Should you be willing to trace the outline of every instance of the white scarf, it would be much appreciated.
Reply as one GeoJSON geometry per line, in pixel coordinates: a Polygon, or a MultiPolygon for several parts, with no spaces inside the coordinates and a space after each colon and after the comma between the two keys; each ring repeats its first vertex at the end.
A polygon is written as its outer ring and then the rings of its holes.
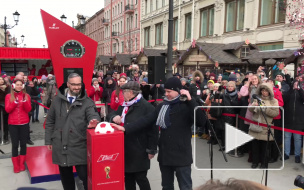
{"type": "Polygon", "coordinates": [[[140,95],[139,93],[133,100],[126,102],[124,101],[122,105],[124,108],[122,112],[121,119],[122,125],[123,125],[125,121],[125,117],[128,111],[129,107],[138,102],[142,97],[141,93],[140,95]]]}

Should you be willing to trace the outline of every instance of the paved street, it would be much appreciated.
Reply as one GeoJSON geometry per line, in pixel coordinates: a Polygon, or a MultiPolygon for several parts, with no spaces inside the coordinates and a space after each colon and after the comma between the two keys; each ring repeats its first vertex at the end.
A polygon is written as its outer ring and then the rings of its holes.
{"type": "MultiPolygon", "coordinates": [[[[16,174],[13,173],[13,169],[10,157],[11,153],[11,144],[0,147],[5,153],[5,155],[0,155],[0,179],[1,189],[6,190],[15,190],[21,187],[30,187],[43,188],[49,190],[58,190],[62,189],[60,181],[51,182],[31,185],[27,173],[23,172],[16,174]]],[[[295,177],[299,174],[304,176],[304,165],[294,163],[294,156],[291,156],[291,158],[285,162],[285,169],[278,171],[269,171],[268,180],[268,186],[275,190],[285,190],[298,189],[293,185],[295,177]]],[[[246,179],[258,182],[262,181],[263,171],[261,170],[252,171],[241,170],[243,171],[238,170],[230,171],[221,170],[219,171],[214,171],[214,178],[224,180],[231,178],[246,179]]],[[[44,130],[42,125],[44,120],[43,118],[42,109],[40,109],[40,123],[31,124],[31,130],[33,130],[31,137],[35,144],[34,146],[39,146],[44,145],[44,130]]],[[[152,190],[161,190],[161,177],[156,157],[152,161],[151,168],[147,174],[151,184],[152,190]]],[[[210,167],[209,162],[209,156],[208,154],[209,150],[206,140],[200,139],[197,138],[197,150],[199,150],[197,156],[199,158],[197,161],[197,165],[203,164],[205,166],[210,167]]],[[[192,175],[194,187],[196,187],[210,179],[210,170],[196,170],[193,165],[192,175]]],[[[246,155],[242,158],[235,158],[227,156],[229,166],[233,165],[250,166],[251,164],[247,162],[248,155],[246,155]]],[[[217,144],[214,148],[214,163],[215,165],[223,163],[223,159],[221,154],[218,150],[217,144]]],[[[178,189],[178,185],[175,181],[175,188],[178,189]]]]}

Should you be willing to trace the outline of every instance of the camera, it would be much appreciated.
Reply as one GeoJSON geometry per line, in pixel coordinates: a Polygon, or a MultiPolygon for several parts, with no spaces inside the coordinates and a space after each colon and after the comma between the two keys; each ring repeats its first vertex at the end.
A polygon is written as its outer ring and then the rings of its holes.
{"type": "Polygon", "coordinates": [[[215,93],[214,95],[213,90],[211,90],[209,100],[213,100],[215,96],[215,93]]]}
{"type": "Polygon", "coordinates": [[[304,188],[304,177],[300,175],[299,175],[295,178],[294,185],[301,188],[304,188]]]}

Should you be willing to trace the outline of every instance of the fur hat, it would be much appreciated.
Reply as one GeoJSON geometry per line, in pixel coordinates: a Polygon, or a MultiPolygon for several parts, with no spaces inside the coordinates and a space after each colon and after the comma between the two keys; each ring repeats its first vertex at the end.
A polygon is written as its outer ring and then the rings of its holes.
{"type": "Polygon", "coordinates": [[[180,79],[179,79],[176,77],[172,77],[168,79],[164,85],[165,90],[166,89],[173,90],[177,92],[179,92],[182,88],[181,82],[180,79]]]}
{"type": "Polygon", "coordinates": [[[192,77],[193,75],[193,80],[195,80],[195,77],[198,77],[196,76],[200,77],[200,82],[203,83],[204,79],[204,77],[201,71],[197,70],[193,73],[192,77]]]}

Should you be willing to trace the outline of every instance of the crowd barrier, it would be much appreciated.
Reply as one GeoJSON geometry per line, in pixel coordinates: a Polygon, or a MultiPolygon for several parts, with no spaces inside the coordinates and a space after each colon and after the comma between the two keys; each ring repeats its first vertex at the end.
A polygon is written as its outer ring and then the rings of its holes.
{"type": "MultiPolygon", "coordinates": [[[[259,125],[265,127],[267,127],[267,125],[262,123],[258,123],[254,121],[248,119],[239,115],[233,114],[224,113],[221,115],[225,116],[234,117],[238,116],[238,118],[253,124],[259,125]]],[[[304,132],[284,128],[284,130],[282,127],[274,126],[273,125],[270,127],[276,130],[281,130],[282,132],[282,130],[286,132],[293,133],[297,134],[304,135],[304,132]]],[[[35,100],[33,100],[34,102],[47,109],[50,109],[44,105],[40,103],[35,100]]],[[[163,101],[163,99],[158,99],[154,100],[150,100],[147,102],[152,102],[150,103],[157,101],[163,101]]],[[[101,106],[106,104],[104,103],[100,104],[96,104],[97,106],[101,106]]],[[[111,105],[109,104],[111,103],[107,104],[107,105],[111,105]]],[[[2,127],[1,130],[2,132],[2,127]]]]}

